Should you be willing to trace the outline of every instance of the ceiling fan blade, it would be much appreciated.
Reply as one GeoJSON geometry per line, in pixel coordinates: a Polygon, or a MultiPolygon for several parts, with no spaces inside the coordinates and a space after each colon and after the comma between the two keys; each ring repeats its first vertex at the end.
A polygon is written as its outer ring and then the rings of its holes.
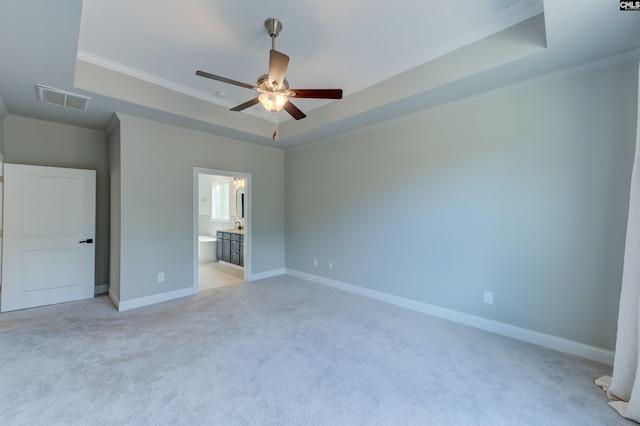
{"type": "Polygon", "coordinates": [[[305,118],[306,116],[304,113],[289,101],[283,107],[294,119],[299,120],[305,118]]]}
{"type": "Polygon", "coordinates": [[[312,98],[335,99],[342,99],[342,89],[290,89],[288,92],[288,96],[293,96],[297,98],[312,98]]]}
{"type": "Polygon", "coordinates": [[[256,86],[251,85],[241,82],[223,77],[198,70],[196,73],[197,76],[208,78],[226,83],[250,89],[256,89],[256,86]]]}
{"type": "Polygon", "coordinates": [[[241,111],[254,105],[258,103],[259,103],[259,101],[258,97],[255,98],[250,100],[233,108],[229,109],[232,111],[241,111]]]}
{"type": "Polygon", "coordinates": [[[269,69],[268,76],[269,82],[273,84],[275,89],[278,89],[282,84],[284,79],[288,64],[289,60],[288,56],[273,49],[270,50],[269,65],[269,69]]]}

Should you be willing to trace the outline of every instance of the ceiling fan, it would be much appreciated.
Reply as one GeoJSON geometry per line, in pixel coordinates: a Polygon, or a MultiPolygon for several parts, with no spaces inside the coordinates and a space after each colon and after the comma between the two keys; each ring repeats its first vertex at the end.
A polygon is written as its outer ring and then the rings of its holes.
{"type": "Polygon", "coordinates": [[[261,92],[257,97],[235,107],[230,111],[241,111],[254,105],[260,103],[268,110],[275,113],[284,108],[297,121],[307,116],[291,102],[290,98],[342,99],[342,89],[290,89],[288,81],[284,78],[289,60],[288,56],[275,50],[275,39],[282,29],[282,24],[278,19],[268,18],[264,24],[272,40],[272,46],[269,57],[269,67],[268,74],[261,75],[258,79],[256,85],[252,85],[198,70],[196,75],[261,92]]]}

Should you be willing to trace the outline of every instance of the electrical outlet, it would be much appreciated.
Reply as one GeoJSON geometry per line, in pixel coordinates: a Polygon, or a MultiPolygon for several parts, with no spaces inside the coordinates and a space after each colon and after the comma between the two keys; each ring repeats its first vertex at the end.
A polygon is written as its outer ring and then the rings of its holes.
{"type": "Polygon", "coordinates": [[[164,272],[161,272],[157,274],[157,281],[159,282],[163,282],[165,280],[165,276],[164,272]]]}
{"type": "Polygon", "coordinates": [[[493,294],[492,292],[484,291],[484,303],[489,304],[493,304],[493,294]]]}
{"type": "Polygon", "coordinates": [[[331,262],[329,262],[328,266],[331,271],[333,268],[333,263],[331,262]]]}
{"type": "Polygon", "coordinates": [[[313,261],[313,265],[316,266],[317,266],[318,263],[316,258],[314,258],[313,261]]]}

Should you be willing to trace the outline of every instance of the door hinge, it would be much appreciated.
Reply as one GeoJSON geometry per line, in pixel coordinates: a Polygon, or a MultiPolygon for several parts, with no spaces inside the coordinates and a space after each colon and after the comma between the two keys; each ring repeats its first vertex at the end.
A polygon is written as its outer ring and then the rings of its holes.
{"type": "Polygon", "coordinates": [[[0,176],[0,183],[4,183],[4,177],[2,176],[0,176]]]}

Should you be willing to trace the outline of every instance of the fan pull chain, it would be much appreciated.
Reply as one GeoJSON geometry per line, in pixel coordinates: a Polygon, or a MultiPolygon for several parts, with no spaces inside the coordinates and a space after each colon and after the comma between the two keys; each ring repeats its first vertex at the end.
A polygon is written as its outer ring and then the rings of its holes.
{"type": "Polygon", "coordinates": [[[278,120],[276,119],[276,115],[275,113],[271,113],[273,116],[273,135],[271,135],[271,139],[276,140],[276,138],[278,135],[278,120]]]}

